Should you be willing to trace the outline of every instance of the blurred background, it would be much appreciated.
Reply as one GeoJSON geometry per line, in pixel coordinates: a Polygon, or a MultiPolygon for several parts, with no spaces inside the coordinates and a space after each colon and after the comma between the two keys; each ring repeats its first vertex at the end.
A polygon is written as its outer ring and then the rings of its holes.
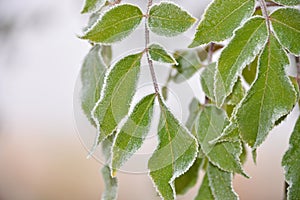
{"type": "MultiPolygon", "coordinates": [[[[77,38],[89,17],[85,15],[80,15],[83,0],[0,0],[0,200],[100,200],[103,189],[103,183],[100,171],[102,164],[95,159],[86,159],[87,151],[83,144],[78,132],[77,122],[75,118],[76,112],[80,112],[77,105],[79,96],[75,92],[82,61],[90,47],[88,43],[77,38]]],[[[288,139],[298,114],[298,106],[280,126],[275,128],[258,151],[258,157],[256,166],[249,157],[244,170],[253,178],[249,179],[236,175],[234,182],[234,188],[243,200],[258,199],[283,199],[284,185],[283,169],[281,167],[281,158],[288,146],[288,139]]],[[[119,200],[159,199],[146,173],[139,174],[125,173],[119,172],[119,200]]],[[[114,58],[131,49],[142,47],[143,40],[138,29],[129,39],[119,43],[114,47],[114,58]]],[[[195,0],[175,1],[188,10],[199,19],[205,7],[211,1],[205,0],[200,2],[195,0]]],[[[189,30],[185,35],[186,40],[159,38],[161,42],[171,48],[179,46],[184,49],[189,43],[193,34],[193,30],[189,30]]],[[[179,196],[178,199],[187,200],[192,199],[196,194],[201,181],[198,181],[197,186],[184,196],[179,196]]],[[[182,112],[177,113],[182,120],[186,119],[185,107],[189,102],[183,98],[182,112]]],[[[167,76],[162,69],[157,69],[159,79],[167,76]]],[[[146,1],[137,1],[141,8],[145,10],[146,1]]],[[[199,84],[197,80],[189,84],[199,84]]],[[[133,0],[125,2],[137,3],[133,0]]]]}

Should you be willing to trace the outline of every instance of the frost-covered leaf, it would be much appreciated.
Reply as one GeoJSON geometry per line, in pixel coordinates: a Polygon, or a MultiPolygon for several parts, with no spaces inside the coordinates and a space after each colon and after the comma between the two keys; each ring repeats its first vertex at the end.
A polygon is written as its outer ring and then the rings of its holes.
{"type": "Polygon", "coordinates": [[[105,184],[105,189],[102,195],[101,199],[104,200],[116,200],[117,198],[117,192],[118,186],[117,179],[110,176],[110,170],[108,166],[104,166],[101,171],[102,172],[102,176],[105,184]]]}
{"type": "Polygon", "coordinates": [[[196,119],[199,114],[201,106],[199,102],[196,98],[193,98],[190,104],[189,105],[189,116],[186,122],[186,128],[190,131],[192,132],[192,128],[194,125],[197,119],[196,119]]]}
{"type": "Polygon", "coordinates": [[[143,17],[143,14],[139,7],[132,5],[126,4],[122,4],[122,5],[114,7],[106,12],[97,23],[96,23],[80,38],[87,39],[93,42],[109,44],[122,40],[135,30],[135,29],[140,23],[143,17]]]}
{"type": "Polygon", "coordinates": [[[106,0],[85,0],[84,6],[81,12],[82,14],[85,13],[93,12],[98,10],[99,9],[105,4],[106,0]]]}
{"type": "Polygon", "coordinates": [[[213,164],[209,164],[207,170],[208,178],[210,187],[215,200],[237,200],[238,198],[237,194],[233,191],[232,184],[232,173],[226,172],[221,170],[217,167],[212,165],[213,164]]]}
{"type": "Polygon", "coordinates": [[[157,148],[151,157],[148,163],[148,166],[150,170],[150,175],[152,179],[157,190],[162,198],[170,200],[175,199],[176,195],[174,183],[175,179],[185,172],[191,167],[197,156],[198,149],[198,145],[196,140],[191,134],[174,116],[164,103],[160,97],[159,101],[161,109],[161,115],[158,130],[159,144],[157,148]]]}
{"type": "Polygon", "coordinates": [[[238,80],[235,84],[233,88],[233,90],[230,96],[228,96],[229,102],[228,100],[227,104],[232,105],[238,105],[238,103],[242,100],[243,96],[244,98],[245,90],[240,79],[238,79],[238,80]]]}
{"type": "Polygon", "coordinates": [[[195,23],[196,19],[191,16],[188,12],[179,7],[175,4],[168,2],[162,2],[162,3],[152,6],[149,13],[148,24],[151,31],[159,35],[171,37],[171,36],[175,36],[180,34],[184,32],[189,28],[195,23]]]}
{"type": "Polygon", "coordinates": [[[202,182],[197,195],[194,200],[214,200],[214,197],[210,188],[209,182],[207,174],[207,172],[203,178],[202,182]]]}
{"type": "Polygon", "coordinates": [[[299,117],[294,128],[294,130],[290,138],[289,145],[290,145],[288,150],[285,154],[282,161],[282,166],[284,167],[286,180],[289,185],[288,189],[287,198],[289,200],[295,200],[299,198],[300,190],[300,156],[299,158],[300,152],[300,117],[299,117]]]}
{"type": "Polygon", "coordinates": [[[173,56],[168,53],[161,45],[157,44],[153,44],[149,46],[149,51],[150,57],[152,60],[164,63],[173,64],[177,64],[176,60],[173,57],[173,56]]]}
{"type": "Polygon", "coordinates": [[[197,158],[194,163],[189,169],[187,172],[175,179],[175,186],[176,194],[184,194],[191,188],[196,185],[200,168],[201,162],[202,164],[202,159],[198,158],[197,158]]]}
{"type": "Polygon", "coordinates": [[[293,85],[285,73],[285,68],[289,63],[288,57],[274,36],[270,34],[270,38],[261,55],[259,61],[259,71],[257,79],[248,92],[246,97],[243,100],[240,107],[237,112],[236,116],[241,136],[244,141],[254,149],[258,147],[263,142],[267,135],[274,125],[277,120],[291,111],[296,101],[296,94],[293,85]]]}
{"type": "Polygon", "coordinates": [[[156,95],[154,94],[150,94],[142,99],[135,107],[133,111],[130,115],[128,119],[117,135],[114,144],[112,151],[112,168],[114,172],[122,166],[141,146],[149,130],[151,124],[151,120],[153,113],[153,108],[154,102],[156,95]]]}
{"type": "Polygon", "coordinates": [[[292,53],[296,55],[300,55],[300,9],[288,8],[277,9],[274,13],[272,13],[270,17],[274,31],[279,40],[280,43],[292,53]]]}
{"type": "Polygon", "coordinates": [[[245,81],[250,85],[252,84],[256,77],[257,71],[258,60],[258,56],[246,67],[245,67],[242,73],[242,75],[245,81]]]}
{"type": "Polygon", "coordinates": [[[206,106],[201,113],[198,119],[198,127],[196,128],[198,141],[202,150],[209,160],[213,164],[226,171],[232,172],[236,172],[242,174],[243,172],[240,161],[239,162],[239,157],[241,153],[241,145],[239,141],[235,142],[223,142],[214,144],[210,142],[219,137],[222,133],[223,128],[228,124],[228,120],[226,119],[226,115],[224,111],[214,106],[206,106]]]}
{"type": "Polygon", "coordinates": [[[232,36],[235,29],[244,21],[251,16],[254,11],[255,1],[253,0],[214,0],[207,9],[199,25],[198,24],[197,32],[194,39],[192,43],[189,47],[194,47],[212,42],[219,42],[224,40],[232,36]]]}
{"type": "Polygon", "coordinates": [[[275,2],[282,5],[292,6],[300,4],[300,0],[272,0],[275,2]]]}
{"type": "Polygon", "coordinates": [[[132,98],[135,92],[137,82],[140,69],[140,61],[142,56],[142,52],[137,54],[129,55],[117,62],[113,68],[106,74],[105,80],[105,84],[101,91],[102,95],[96,104],[92,112],[92,116],[97,126],[98,135],[97,138],[97,143],[99,143],[113,132],[116,128],[118,124],[124,117],[128,112],[132,98]]]}
{"type": "Polygon", "coordinates": [[[97,93],[96,88],[101,88],[103,84],[104,76],[106,69],[106,67],[102,60],[100,56],[100,52],[102,47],[99,45],[95,45],[90,51],[85,58],[81,69],[81,80],[82,84],[81,95],[81,105],[84,112],[90,122],[95,126],[94,122],[91,117],[91,112],[97,101],[97,93]]]}
{"type": "Polygon", "coordinates": [[[110,66],[112,59],[112,50],[111,46],[108,46],[102,45],[101,54],[103,62],[108,66],[110,66]]]}
{"type": "Polygon", "coordinates": [[[215,101],[214,92],[214,79],[216,67],[216,63],[211,63],[204,69],[200,77],[200,80],[202,88],[205,94],[210,100],[215,101]]]}
{"type": "Polygon", "coordinates": [[[245,23],[243,27],[237,30],[234,37],[228,45],[222,52],[219,59],[215,76],[215,86],[214,90],[216,102],[217,106],[221,106],[226,98],[231,92],[238,77],[242,72],[243,68],[247,65],[251,63],[263,47],[266,42],[268,35],[266,26],[265,19],[261,17],[254,17],[245,23]]]}
{"type": "Polygon", "coordinates": [[[173,65],[173,67],[177,70],[177,74],[173,77],[174,82],[179,83],[185,81],[194,75],[202,66],[201,62],[198,55],[196,51],[192,51],[188,50],[189,51],[176,51],[174,54],[174,58],[176,59],[177,63],[177,65],[173,65]]]}

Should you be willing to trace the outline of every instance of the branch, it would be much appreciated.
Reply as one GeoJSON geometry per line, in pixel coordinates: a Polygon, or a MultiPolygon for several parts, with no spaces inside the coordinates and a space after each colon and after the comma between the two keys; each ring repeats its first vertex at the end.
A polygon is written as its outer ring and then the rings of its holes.
{"type": "Polygon", "coordinates": [[[262,10],[263,16],[265,17],[268,31],[269,34],[271,34],[270,21],[269,14],[268,16],[267,6],[265,0],[259,0],[260,6],[262,10]]]}
{"type": "Polygon", "coordinates": [[[153,61],[150,58],[149,51],[148,47],[150,42],[150,36],[147,22],[149,21],[147,19],[149,15],[150,6],[151,8],[153,0],[149,0],[148,2],[146,15],[144,16],[146,17],[145,22],[145,51],[147,59],[147,60],[151,74],[152,79],[154,88],[156,95],[160,94],[159,93],[159,89],[155,73],[153,65],[153,61]]]}

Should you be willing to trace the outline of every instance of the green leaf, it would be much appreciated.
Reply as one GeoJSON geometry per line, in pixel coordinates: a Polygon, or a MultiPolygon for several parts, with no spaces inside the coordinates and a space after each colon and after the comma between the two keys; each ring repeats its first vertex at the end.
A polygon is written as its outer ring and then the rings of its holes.
{"type": "Polygon", "coordinates": [[[292,6],[300,4],[300,0],[272,0],[275,2],[282,5],[292,6]]]}
{"type": "Polygon", "coordinates": [[[299,9],[289,8],[283,8],[277,10],[271,14],[270,18],[271,20],[272,26],[278,39],[280,43],[292,53],[296,55],[300,55],[300,11],[299,9]]]}
{"type": "Polygon", "coordinates": [[[173,57],[173,56],[168,53],[167,52],[161,45],[155,44],[153,44],[149,46],[149,50],[150,58],[155,61],[157,61],[163,63],[173,64],[177,64],[176,60],[173,57]]]}
{"type": "Polygon", "coordinates": [[[299,117],[294,128],[294,130],[290,138],[289,145],[290,145],[288,150],[285,154],[282,161],[282,166],[284,167],[285,171],[285,175],[287,183],[289,184],[287,196],[288,196],[287,200],[295,200],[299,198],[300,190],[300,169],[299,171],[300,163],[300,156],[299,158],[300,152],[300,117],[299,117]]]}
{"type": "Polygon", "coordinates": [[[110,170],[108,166],[104,166],[101,171],[102,172],[102,176],[105,184],[105,189],[102,195],[102,200],[116,200],[117,198],[117,192],[118,186],[117,179],[110,176],[110,170]]]}
{"type": "Polygon", "coordinates": [[[199,114],[201,106],[198,100],[194,97],[189,105],[189,116],[186,122],[186,128],[190,131],[192,132],[192,128],[196,122],[197,121],[197,117],[199,114]]]}
{"type": "Polygon", "coordinates": [[[196,129],[197,131],[197,138],[199,143],[202,150],[209,160],[212,163],[222,169],[229,172],[236,172],[244,175],[239,158],[241,151],[241,146],[240,142],[223,142],[215,144],[211,143],[211,141],[219,137],[222,133],[223,128],[228,124],[228,120],[226,119],[226,115],[224,111],[214,106],[206,106],[201,113],[199,117],[198,126],[196,129]]]}
{"type": "Polygon", "coordinates": [[[175,191],[174,180],[182,174],[184,173],[191,167],[197,156],[198,149],[198,145],[195,138],[191,134],[174,116],[164,103],[160,97],[159,101],[161,109],[161,114],[159,126],[158,130],[159,144],[157,148],[151,157],[148,163],[148,167],[150,170],[150,175],[161,197],[168,200],[175,199],[176,195],[175,191]]]}
{"type": "Polygon", "coordinates": [[[207,172],[203,178],[200,188],[199,187],[198,193],[194,200],[214,200],[214,197],[210,188],[209,181],[208,179],[207,172]]]}
{"type": "Polygon", "coordinates": [[[143,14],[139,7],[133,5],[125,4],[121,4],[123,5],[116,6],[106,12],[98,22],[91,27],[91,29],[86,32],[84,36],[80,37],[83,39],[87,39],[92,42],[102,43],[109,44],[119,41],[123,39],[132,33],[140,23],[143,17],[143,14]]]}
{"type": "Polygon", "coordinates": [[[188,29],[195,23],[196,19],[191,16],[188,12],[179,7],[175,4],[167,2],[162,2],[162,3],[155,5],[154,5],[150,8],[148,22],[149,27],[151,31],[159,35],[171,37],[171,36],[175,36],[180,34],[184,32],[188,29]]]}
{"type": "Polygon", "coordinates": [[[96,88],[101,88],[103,84],[104,76],[106,69],[106,67],[102,60],[100,56],[100,52],[102,48],[100,45],[95,45],[89,52],[85,58],[81,69],[81,80],[82,84],[81,95],[81,105],[84,112],[90,122],[95,126],[94,122],[91,117],[91,112],[97,100],[98,100],[96,96],[97,95],[96,88]]]}
{"type": "Polygon", "coordinates": [[[258,54],[265,44],[268,36],[265,19],[261,17],[254,17],[245,23],[243,27],[237,30],[233,39],[228,45],[222,52],[219,59],[216,72],[215,88],[214,89],[216,101],[217,106],[221,106],[226,98],[231,92],[238,77],[241,74],[244,67],[252,62],[256,56],[258,54]]]}
{"type": "Polygon", "coordinates": [[[209,43],[210,42],[219,42],[231,37],[235,29],[240,26],[240,24],[252,15],[254,11],[255,4],[255,0],[214,0],[207,9],[200,23],[197,28],[197,32],[193,41],[189,46],[190,48],[209,43]]]}
{"type": "Polygon", "coordinates": [[[98,144],[104,140],[107,136],[111,135],[116,128],[118,124],[124,117],[128,112],[133,95],[134,95],[140,70],[140,61],[142,56],[142,52],[137,54],[129,55],[117,62],[113,68],[109,71],[105,78],[105,84],[101,91],[102,95],[96,104],[92,112],[92,116],[97,126],[97,130],[98,134],[96,140],[98,144]]]}
{"type": "Polygon", "coordinates": [[[211,63],[204,69],[200,77],[200,80],[202,88],[205,94],[210,100],[215,101],[214,92],[214,79],[216,67],[216,63],[211,63]]]}
{"type": "Polygon", "coordinates": [[[179,83],[185,81],[194,75],[202,66],[201,62],[198,55],[196,51],[192,51],[188,50],[190,51],[176,51],[174,54],[174,58],[176,59],[177,63],[177,65],[173,65],[173,67],[177,70],[177,74],[173,77],[174,82],[179,83]]]}
{"type": "Polygon", "coordinates": [[[258,56],[246,67],[245,67],[242,73],[242,75],[245,81],[250,85],[253,83],[256,77],[257,71],[258,60],[258,56]]]}
{"type": "Polygon", "coordinates": [[[93,12],[98,10],[105,4],[106,0],[85,0],[85,3],[83,8],[81,12],[82,14],[87,13],[93,12]]]}
{"type": "Polygon", "coordinates": [[[101,54],[103,62],[108,66],[110,66],[112,59],[112,50],[111,46],[108,46],[102,45],[101,54]]]}
{"type": "Polygon", "coordinates": [[[151,124],[151,120],[153,113],[153,108],[154,102],[156,95],[154,94],[150,94],[142,99],[135,107],[133,111],[126,122],[117,135],[114,144],[112,151],[113,156],[112,157],[112,167],[114,171],[113,173],[123,165],[141,146],[149,130],[151,124]]]}
{"type": "Polygon", "coordinates": [[[270,38],[263,51],[259,59],[259,72],[256,80],[241,103],[241,105],[237,112],[236,116],[242,139],[250,146],[255,149],[263,142],[267,135],[274,125],[277,120],[291,111],[296,101],[296,94],[293,86],[290,80],[285,73],[285,66],[289,65],[289,61],[287,55],[273,35],[270,35],[270,38]]]}
{"type": "Polygon", "coordinates": [[[230,96],[228,96],[229,102],[228,100],[227,104],[236,106],[241,101],[244,96],[245,92],[245,90],[240,79],[240,77],[237,82],[236,81],[234,88],[233,86],[233,90],[230,96]]]}
{"type": "Polygon", "coordinates": [[[215,200],[232,200],[236,199],[237,200],[238,198],[237,194],[233,191],[232,184],[232,173],[226,172],[221,170],[217,167],[216,167],[211,164],[209,164],[207,169],[207,173],[210,187],[215,200]]]}
{"type": "Polygon", "coordinates": [[[202,164],[202,159],[197,158],[194,163],[189,169],[187,172],[175,179],[175,186],[176,194],[184,194],[191,188],[196,185],[200,168],[201,162],[202,164]]]}

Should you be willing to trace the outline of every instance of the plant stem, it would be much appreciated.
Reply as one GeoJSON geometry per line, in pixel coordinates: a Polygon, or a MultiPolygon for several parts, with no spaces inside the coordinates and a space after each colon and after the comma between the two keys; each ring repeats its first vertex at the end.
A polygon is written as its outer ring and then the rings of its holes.
{"type": "Polygon", "coordinates": [[[207,59],[209,65],[212,61],[212,57],[214,52],[213,53],[214,49],[214,44],[215,43],[211,42],[209,47],[207,59]]]}
{"type": "Polygon", "coordinates": [[[297,74],[296,79],[298,84],[299,90],[300,88],[300,58],[299,57],[295,57],[296,61],[297,74]]]}
{"type": "Polygon", "coordinates": [[[149,51],[148,47],[150,42],[150,36],[148,26],[148,21],[147,19],[149,15],[149,12],[150,8],[152,5],[153,0],[149,0],[148,2],[146,15],[145,24],[145,51],[149,67],[153,83],[154,89],[157,96],[159,93],[159,89],[155,73],[154,69],[153,62],[150,58],[149,51]]]}
{"type": "Polygon", "coordinates": [[[265,18],[268,31],[269,35],[271,34],[270,21],[269,14],[268,16],[267,6],[265,0],[259,0],[260,6],[262,10],[263,15],[265,18]]]}

